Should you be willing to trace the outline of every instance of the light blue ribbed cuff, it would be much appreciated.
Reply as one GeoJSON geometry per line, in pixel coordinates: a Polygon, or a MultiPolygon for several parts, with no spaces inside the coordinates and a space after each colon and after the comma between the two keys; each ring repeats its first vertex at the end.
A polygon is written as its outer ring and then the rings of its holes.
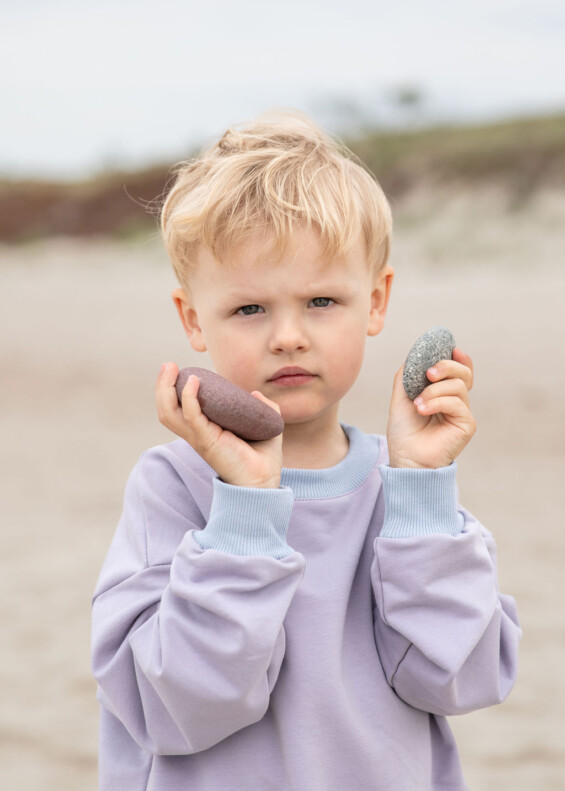
{"type": "Polygon", "coordinates": [[[286,534],[292,511],[294,499],[292,490],[287,487],[276,489],[264,489],[229,485],[217,478],[213,481],[214,493],[209,521],[203,530],[194,532],[194,539],[204,549],[212,549],[235,555],[254,555],[265,556],[282,559],[294,551],[286,543],[286,534]]]}
{"type": "Polygon", "coordinates": [[[463,527],[463,516],[458,511],[456,479],[457,464],[453,463],[449,466],[435,469],[392,468],[386,465],[379,466],[379,470],[382,478],[385,503],[385,517],[380,536],[399,538],[435,533],[459,534],[463,527]]]}

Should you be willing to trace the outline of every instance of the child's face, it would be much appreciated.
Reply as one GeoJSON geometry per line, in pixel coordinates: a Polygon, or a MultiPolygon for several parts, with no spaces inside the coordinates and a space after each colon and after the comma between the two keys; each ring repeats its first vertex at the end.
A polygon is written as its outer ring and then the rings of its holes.
{"type": "Polygon", "coordinates": [[[321,246],[315,231],[297,231],[283,259],[265,251],[265,238],[257,237],[233,256],[229,266],[222,265],[207,249],[201,248],[196,269],[192,275],[190,295],[178,288],[173,295],[193,349],[209,352],[217,372],[248,391],[257,390],[279,404],[285,423],[304,423],[337,415],[338,403],[354,383],[362,364],[366,335],[375,335],[382,329],[392,280],[392,269],[387,266],[376,275],[370,272],[361,238],[347,254],[327,263],[321,255],[321,246]]]}

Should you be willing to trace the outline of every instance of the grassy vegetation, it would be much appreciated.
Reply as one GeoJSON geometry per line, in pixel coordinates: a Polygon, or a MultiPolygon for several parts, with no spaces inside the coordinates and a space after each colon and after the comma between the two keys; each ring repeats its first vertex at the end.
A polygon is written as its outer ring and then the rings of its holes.
{"type": "MultiPolygon", "coordinates": [[[[536,191],[547,186],[565,187],[565,114],[546,117],[527,118],[474,126],[445,126],[412,131],[389,131],[375,130],[345,142],[378,178],[386,193],[398,203],[416,187],[445,185],[478,187],[482,184],[500,184],[507,190],[512,208],[523,206],[536,191]]],[[[156,227],[154,208],[165,191],[169,178],[169,165],[155,166],[138,172],[101,174],[90,181],[71,184],[31,181],[0,181],[0,242],[19,242],[54,235],[84,236],[103,235],[121,238],[153,231],[156,227]]]]}
{"type": "Polygon", "coordinates": [[[127,173],[118,172],[102,174],[88,181],[72,183],[63,183],[40,181],[0,181],[0,242],[20,242],[31,241],[48,236],[112,236],[121,238],[155,229],[157,220],[150,210],[152,202],[163,192],[168,179],[167,167],[156,166],[142,171],[127,173]]]}
{"type": "Polygon", "coordinates": [[[439,127],[412,132],[396,133],[375,132],[347,142],[358,157],[375,173],[389,194],[399,198],[419,182],[444,183],[475,185],[482,183],[497,182],[505,184],[518,200],[525,200],[538,188],[544,185],[565,183],[565,115],[518,119],[478,126],[439,127]]]}

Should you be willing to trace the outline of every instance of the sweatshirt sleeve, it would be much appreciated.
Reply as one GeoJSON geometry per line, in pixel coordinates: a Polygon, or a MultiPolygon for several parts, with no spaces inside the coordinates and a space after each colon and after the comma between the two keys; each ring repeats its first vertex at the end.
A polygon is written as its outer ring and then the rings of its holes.
{"type": "Polygon", "coordinates": [[[99,685],[99,700],[125,726],[138,745],[155,754],[189,754],[206,749],[263,717],[286,650],[283,620],[303,573],[304,559],[284,543],[293,503],[292,492],[283,490],[243,490],[223,484],[217,486],[207,523],[195,505],[181,476],[162,457],[151,455],[141,461],[131,475],[126,490],[123,514],[99,580],[93,601],[93,671],[99,685]]]}
{"type": "Polygon", "coordinates": [[[514,599],[498,592],[495,543],[491,534],[483,528],[472,515],[458,506],[455,482],[456,465],[438,470],[410,470],[381,467],[385,505],[385,517],[380,536],[375,540],[372,579],[376,603],[374,624],[377,647],[388,682],[402,700],[414,707],[438,715],[460,714],[501,702],[511,692],[517,673],[517,649],[521,635],[514,599]]]}

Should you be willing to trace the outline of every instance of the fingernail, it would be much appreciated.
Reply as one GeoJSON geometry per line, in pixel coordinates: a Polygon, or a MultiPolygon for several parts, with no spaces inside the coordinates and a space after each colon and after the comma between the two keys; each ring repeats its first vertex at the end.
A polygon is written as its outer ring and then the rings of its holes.
{"type": "Polygon", "coordinates": [[[414,404],[418,407],[420,407],[424,402],[424,401],[422,397],[418,397],[414,400],[414,404]]]}
{"type": "Polygon", "coordinates": [[[427,373],[433,375],[431,376],[436,376],[438,375],[438,371],[437,368],[433,367],[432,367],[428,369],[427,373]]]}
{"type": "Polygon", "coordinates": [[[162,374],[164,371],[166,367],[166,363],[162,363],[160,369],[159,374],[162,374]]]}

